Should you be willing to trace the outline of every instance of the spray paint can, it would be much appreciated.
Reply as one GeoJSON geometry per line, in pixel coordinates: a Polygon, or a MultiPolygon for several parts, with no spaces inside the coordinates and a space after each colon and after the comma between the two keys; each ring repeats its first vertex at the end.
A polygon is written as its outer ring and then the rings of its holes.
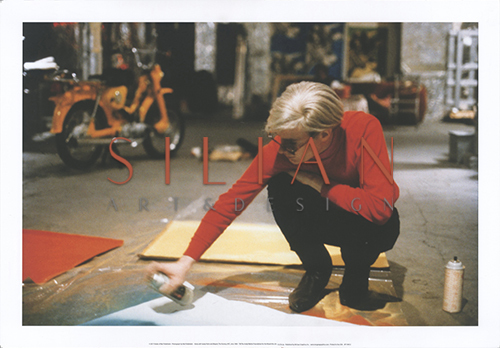
{"type": "Polygon", "coordinates": [[[464,268],[463,264],[455,256],[453,260],[449,261],[446,266],[445,273],[444,293],[443,304],[443,310],[450,313],[456,313],[461,311],[462,303],[463,290],[464,268]]]}
{"type": "Polygon", "coordinates": [[[183,306],[189,305],[193,299],[193,294],[194,286],[186,281],[178,287],[170,294],[165,294],[159,290],[164,284],[168,284],[170,280],[169,280],[168,276],[162,273],[157,273],[153,275],[150,281],[152,288],[169,298],[175,302],[183,306]]]}

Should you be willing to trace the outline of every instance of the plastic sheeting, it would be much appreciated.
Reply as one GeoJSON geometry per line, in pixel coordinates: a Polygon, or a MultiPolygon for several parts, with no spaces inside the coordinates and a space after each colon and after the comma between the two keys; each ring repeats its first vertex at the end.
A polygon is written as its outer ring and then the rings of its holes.
{"type": "MultiPolygon", "coordinates": [[[[213,293],[228,299],[263,305],[287,313],[293,313],[288,306],[288,296],[298,284],[304,272],[300,267],[243,265],[198,263],[189,277],[190,282],[202,290],[213,293]]],[[[353,310],[340,304],[338,296],[338,289],[342,281],[343,269],[335,267],[325,292],[325,297],[313,308],[301,314],[361,325],[378,326],[403,326],[407,324],[401,309],[401,305],[393,287],[389,271],[371,271],[370,278],[370,290],[383,295],[387,303],[384,308],[373,312],[353,310]]]]}
{"type": "MultiPolygon", "coordinates": [[[[154,230],[141,232],[133,228],[123,228],[123,238],[125,242],[122,247],[96,257],[42,285],[29,282],[23,283],[23,325],[77,325],[162,297],[149,287],[143,271],[149,261],[140,260],[138,255],[162,230],[154,230]]],[[[293,313],[288,307],[288,296],[297,285],[303,274],[303,270],[298,267],[199,262],[193,266],[187,280],[196,287],[197,293],[211,293],[226,299],[261,305],[286,313],[293,313]]],[[[390,278],[390,271],[372,271],[370,281],[371,290],[386,295],[388,301],[385,308],[372,312],[355,311],[340,305],[337,291],[342,279],[342,269],[335,269],[327,287],[328,294],[312,309],[301,314],[362,325],[407,325],[390,278]]],[[[175,220],[190,220],[202,214],[202,197],[198,202],[194,202],[176,216],[175,220]]],[[[225,314],[214,311],[214,316],[225,314]]]]}

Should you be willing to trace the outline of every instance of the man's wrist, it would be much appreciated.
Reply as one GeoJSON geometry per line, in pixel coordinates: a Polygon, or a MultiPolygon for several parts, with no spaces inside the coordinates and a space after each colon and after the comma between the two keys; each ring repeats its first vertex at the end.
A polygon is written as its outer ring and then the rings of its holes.
{"type": "Polygon", "coordinates": [[[191,257],[187,255],[184,255],[179,258],[178,263],[187,269],[191,268],[191,266],[197,261],[191,257]]]}

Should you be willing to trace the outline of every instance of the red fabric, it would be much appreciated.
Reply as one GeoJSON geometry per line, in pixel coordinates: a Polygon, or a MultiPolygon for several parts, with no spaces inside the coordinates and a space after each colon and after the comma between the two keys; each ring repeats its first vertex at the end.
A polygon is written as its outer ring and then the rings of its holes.
{"type": "Polygon", "coordinates": [[[45,231],[23,229],[23,281],[29,278],[38,284],[44,283],[49,280],[98,255],[115,248],[123,245],[123,240],[60,233],[45,231]]]}
{"type": "MultiPolygon", "coordinates": [[[[384,167],[390,172],[390,165],[388,152],[380,122],[373,116],[359,111],[346,111],[341,126],[334,130],[332,144],[319,155],[330,180],[330,185],[323,187],[322,195],[341,208],[360,215],[377,224],[384,224],[392,214],[392,210],[388,207],[387,203],[393,207],[399,196],[399,189],[396,183],[391,184],[365,149],[364,154],[364,182],[361,188],[359,174],[361,170],[361,137],[365,140],[381,161],[384,167]]],[[[221,195],[211,210],[207,212],[184,254],[198,260],[201,256],[227,227],[241,212],[241,200],[246,208],[265,186],[271,177],[281,172],[296,170],[296,166],[291,163],[284,155],[278,153],[279,146],[276,142],[271,142],[263,147],[263,185],[258,184],[258,157],[255,158],[242,176],[227,192],[221,195]],[[237,198],[238,210],[235,209],[235,202],[237,198]]],[[[318,164],[301,164],[301,170],[320,173],[318,164]]]]}

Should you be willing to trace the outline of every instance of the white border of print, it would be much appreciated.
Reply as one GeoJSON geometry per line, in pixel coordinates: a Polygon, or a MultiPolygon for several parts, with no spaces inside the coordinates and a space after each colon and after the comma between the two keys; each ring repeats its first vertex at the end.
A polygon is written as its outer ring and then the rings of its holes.
{"type": "Polygon", "coordinates": [[[239,346],[251,341],[259,346],[298,345],[302,343],[333,344],[344,344],[356,347],[500,347],[498,332],[500,325],[498,288],[500,288],[498,267],[499,225],[497,216],[500,209],[498,176],[500,163],[498,159],[500,119],[498,115],[499,75],[499,2],[495,0],[473,1],[302,1],[223,0],[213,1],[192,0],[176,1],[80,1],[76,0],[52,1],[0,0],[0,89],[1,191],[0,246],[1,250],[0,295],[0,347],[146,347],[152,342],[189,342],[200,347],[202,343],[235,343],[239,346]],[[392,328],[344,327],[340,328],[226,327],[129,327],[125,328],[109,327],[94,328],[82,327],[22,327],[21,257],[22,241],[20,231],[22,227],[22,123],[21,101],[22,22],[153,22],[157,21],[194,22],[282,22],[299,21],[346,22],[479,22],[480,37],[479,52],[481,63],[479,97],[482,114],[480,130],[479,232],[479,325],[475,327],[428,327],[392,328]]]}

